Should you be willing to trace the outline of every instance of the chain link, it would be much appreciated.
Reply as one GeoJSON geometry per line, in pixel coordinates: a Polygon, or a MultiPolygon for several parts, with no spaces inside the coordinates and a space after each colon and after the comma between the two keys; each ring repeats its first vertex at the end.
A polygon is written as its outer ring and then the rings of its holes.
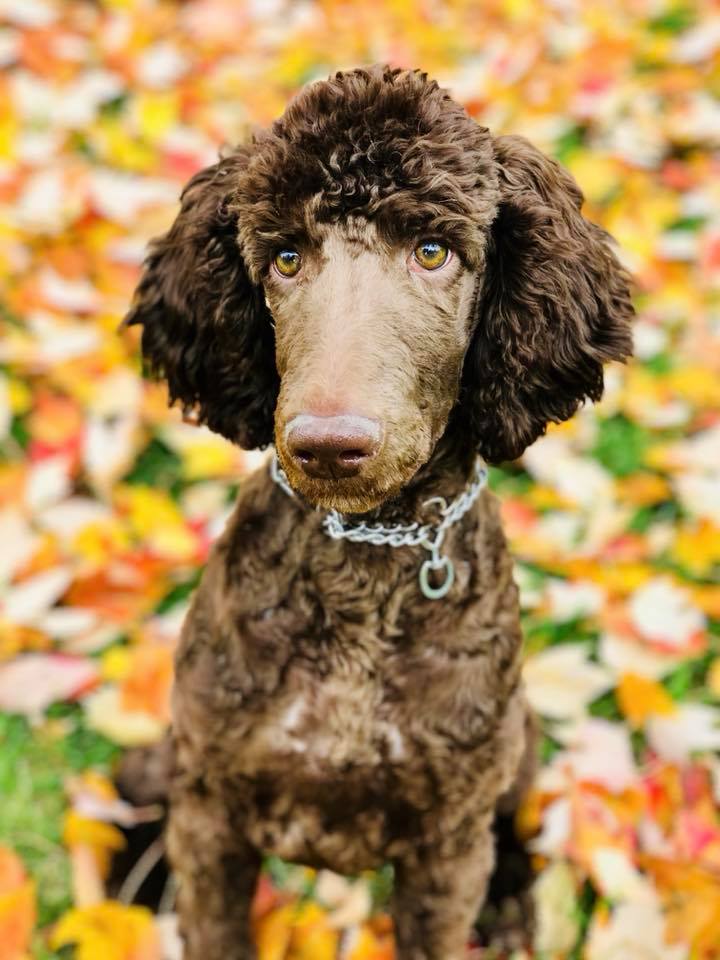
{"type": "MultiPolygon", "coordinates": [[[[450,559],[440,552],[448,529],[460,520],[470,509],[487,483],[488,470],[479,458],[475,464],[474,478],[467,488],[448,505],[444,498],[434,497],[424,502],[423,507],[439,503],[441,519],[439,523],[384,525],[380,524],[354,523],[346,519],[336,510],[329,511],[323,521],[323,529],[332,539],[381,546],[386,545],[394,548],[421,546],[430,552],[430,558],[423,562],[419,572],[419,579],[422,593],[430,599],[438,599],[446,595],[454,581],[454,565],[450,559]],[[429,575],[434,571],[444,571],[445,580],[435,588],[431,585],[429,575]]],[[[296,497],[274,453],[270,467],[272,479],[291,497],[296,497]]]]}

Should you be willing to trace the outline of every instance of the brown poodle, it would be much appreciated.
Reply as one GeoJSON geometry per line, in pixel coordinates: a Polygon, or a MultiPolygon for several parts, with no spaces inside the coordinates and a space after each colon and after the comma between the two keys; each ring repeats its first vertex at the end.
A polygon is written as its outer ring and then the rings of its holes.
{"type": "Polygon", "coordinates": [[[177,658],[169,849],[180,882],[179,907],[188,960],[252,960],[248,912],[263,852],[345,873],[394,864],[393,909],[399,960],[461,960],[493,866],[492,820],[498,804],[511,805],[531,763],[530,726],[520,680],[520,628],[512,565],[478,454],[491,463],[517,457],[553,422],[564,421],[587,399],[602,396],[604,361],[625,359],[631,350],[629,283],[602,230],[581,216],[581,192],[567,172],[520,136],[493,137],[423,73],[372,67],[338,74],[303,90],[274,125],[190,180],[175,224],[152,245],[128,324],[143,324],[142,349],[151,369],[167,379],[172,397],[225,437],[249,449],[275,443],[279,462],[244,480],[233,518],[214,549],[185,625],[177,658]]]}

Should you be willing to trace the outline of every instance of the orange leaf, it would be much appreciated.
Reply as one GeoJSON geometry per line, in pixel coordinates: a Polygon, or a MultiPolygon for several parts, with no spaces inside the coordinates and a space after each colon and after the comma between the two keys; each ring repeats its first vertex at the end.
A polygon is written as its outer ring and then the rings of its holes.
{"type": "Polygon", "coordinates": [[[671,498],[671,489],[667,481],[660,475],[648,472],[640,472],[623,478],[615,482],[618,498],[635,506],[649,506],[671,498]]]}
{"type": "Polygon", "coordinates": [[[3,960],[22,960],[27,953],[36,916],[34,884],[28,878],[22,863],[14,852],[4,847],[0,847],[0,955],[3,960]]]}
{"type": "Polygon", "coordinates": [[[360,930],[356,940],[352,945],[347,955],[347,960],[394,960],[395,955],[393,938],[391,931],[378,932],[368,925],[364,925],[360,930]]]}
{"type": "Polygon", "coordinates": [[[616,693],[620,709],[632,727],[636,729],[641,728],[649,717],[653,715],[671,715],[676,709],[674,702],[662,685],[655,681],[633,673],[625,673],[621,676],[616,693]]]}
{"type": "Polygon", "coordinates": [[[122,708],[132,711],[144,711],[165,722],[170,721],[170,695],[173,678],[173,654],[169,646],[157,644],[148,644],[136,647],[132,652],[130,669],[120,686],[122,708]]]}
{"type": "Polygon", "coordinates": [[[288,955],[288,960],[334,960],[337,956],[339,932],[330,926],[328,915],[321,907],[314,903],[308,903],[300,909],[292,934],[290,951],[288,955]]]}
{"type": "Polygon", "coordinates": [[[715,619],[720,619],[720,586],[703,585],[690,587],[694,603],[708,616],[715,619]]]}
{"type": "Polygon", "coordinates": [[[289,946],[292,933],[292,924],[295,914],[295,909],[293,905],[289,904],[264,914],[255,924],[255,937],[258,955],[258,960],[285,960],[289,946]]]}
{"type": "Polygon", "coordinates": [[[694,956],[715,960],[718,958],[718,931],[720,927],[720,884],[717,875],[690,863],[680,863],[658,858],[644,858],[643,865],[653,878],[664,902],[668,936],[672,942],[690,943],[694,956]]]}

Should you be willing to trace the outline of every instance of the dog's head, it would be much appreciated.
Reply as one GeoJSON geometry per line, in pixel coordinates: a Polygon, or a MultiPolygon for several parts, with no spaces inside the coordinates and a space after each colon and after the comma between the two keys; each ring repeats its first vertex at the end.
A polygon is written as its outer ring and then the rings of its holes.
{"type": "Polygon", "coordinates": [[[183,192],[181,211],[169,232],[153,243],[128,322],[143,324],[142,348],[152,370],[167,377],[171,395],[215,430],[246,448],[274,443],[292,485],[314,504],[356,513],[372,509],[404,486],[428,459],[445,430],[457,431],[491,463],[516,457],[553,422],[569,418],[585,398],[599,399],[603,388],[602,363],[627,357],[631,351],[629,283],[602,230],[581,217],[582,194],[567,172],[520,137],[493,137],[432,81],[419,72],[375,68],[344,73],[304,89],[270,130],[195,176],[183,192]]]}

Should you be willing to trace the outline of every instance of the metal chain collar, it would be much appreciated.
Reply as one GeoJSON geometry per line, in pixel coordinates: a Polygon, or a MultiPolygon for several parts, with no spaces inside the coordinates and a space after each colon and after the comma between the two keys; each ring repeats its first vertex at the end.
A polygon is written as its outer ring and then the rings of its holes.
{"type": "MultiPolygon", "coordinates": [[[[423,506],[439,504],[441,520],[437,523],[418,524],[418,522],[388,526],[380,524],[352,523],[336,510],[328,511],[323,522],[323,527],[327,535],[336,540],[345,540],[356,543],[362,542],[380,546],[387,545],[394,548],[408,546],[420,546],[429,551],[430,557],[422,563],[419,572],[419,583],[423,595],[429,599],[439,599],[445,597],[453,585],[455,572],[452,560],[440,552],[447,531],[465,515],[472,506],[487,483],[488,470],[479,458],[475,463],[474,479],[449,505],[443,497],[434,497],[424,502],[423,506]],[[439,586],[433,586],[430,581],[430,573],[444,571],[444,580],[439,586]]],[[[272,478],[291,498],[296,496],[274,453],[270,468],[272,478]]]]}

